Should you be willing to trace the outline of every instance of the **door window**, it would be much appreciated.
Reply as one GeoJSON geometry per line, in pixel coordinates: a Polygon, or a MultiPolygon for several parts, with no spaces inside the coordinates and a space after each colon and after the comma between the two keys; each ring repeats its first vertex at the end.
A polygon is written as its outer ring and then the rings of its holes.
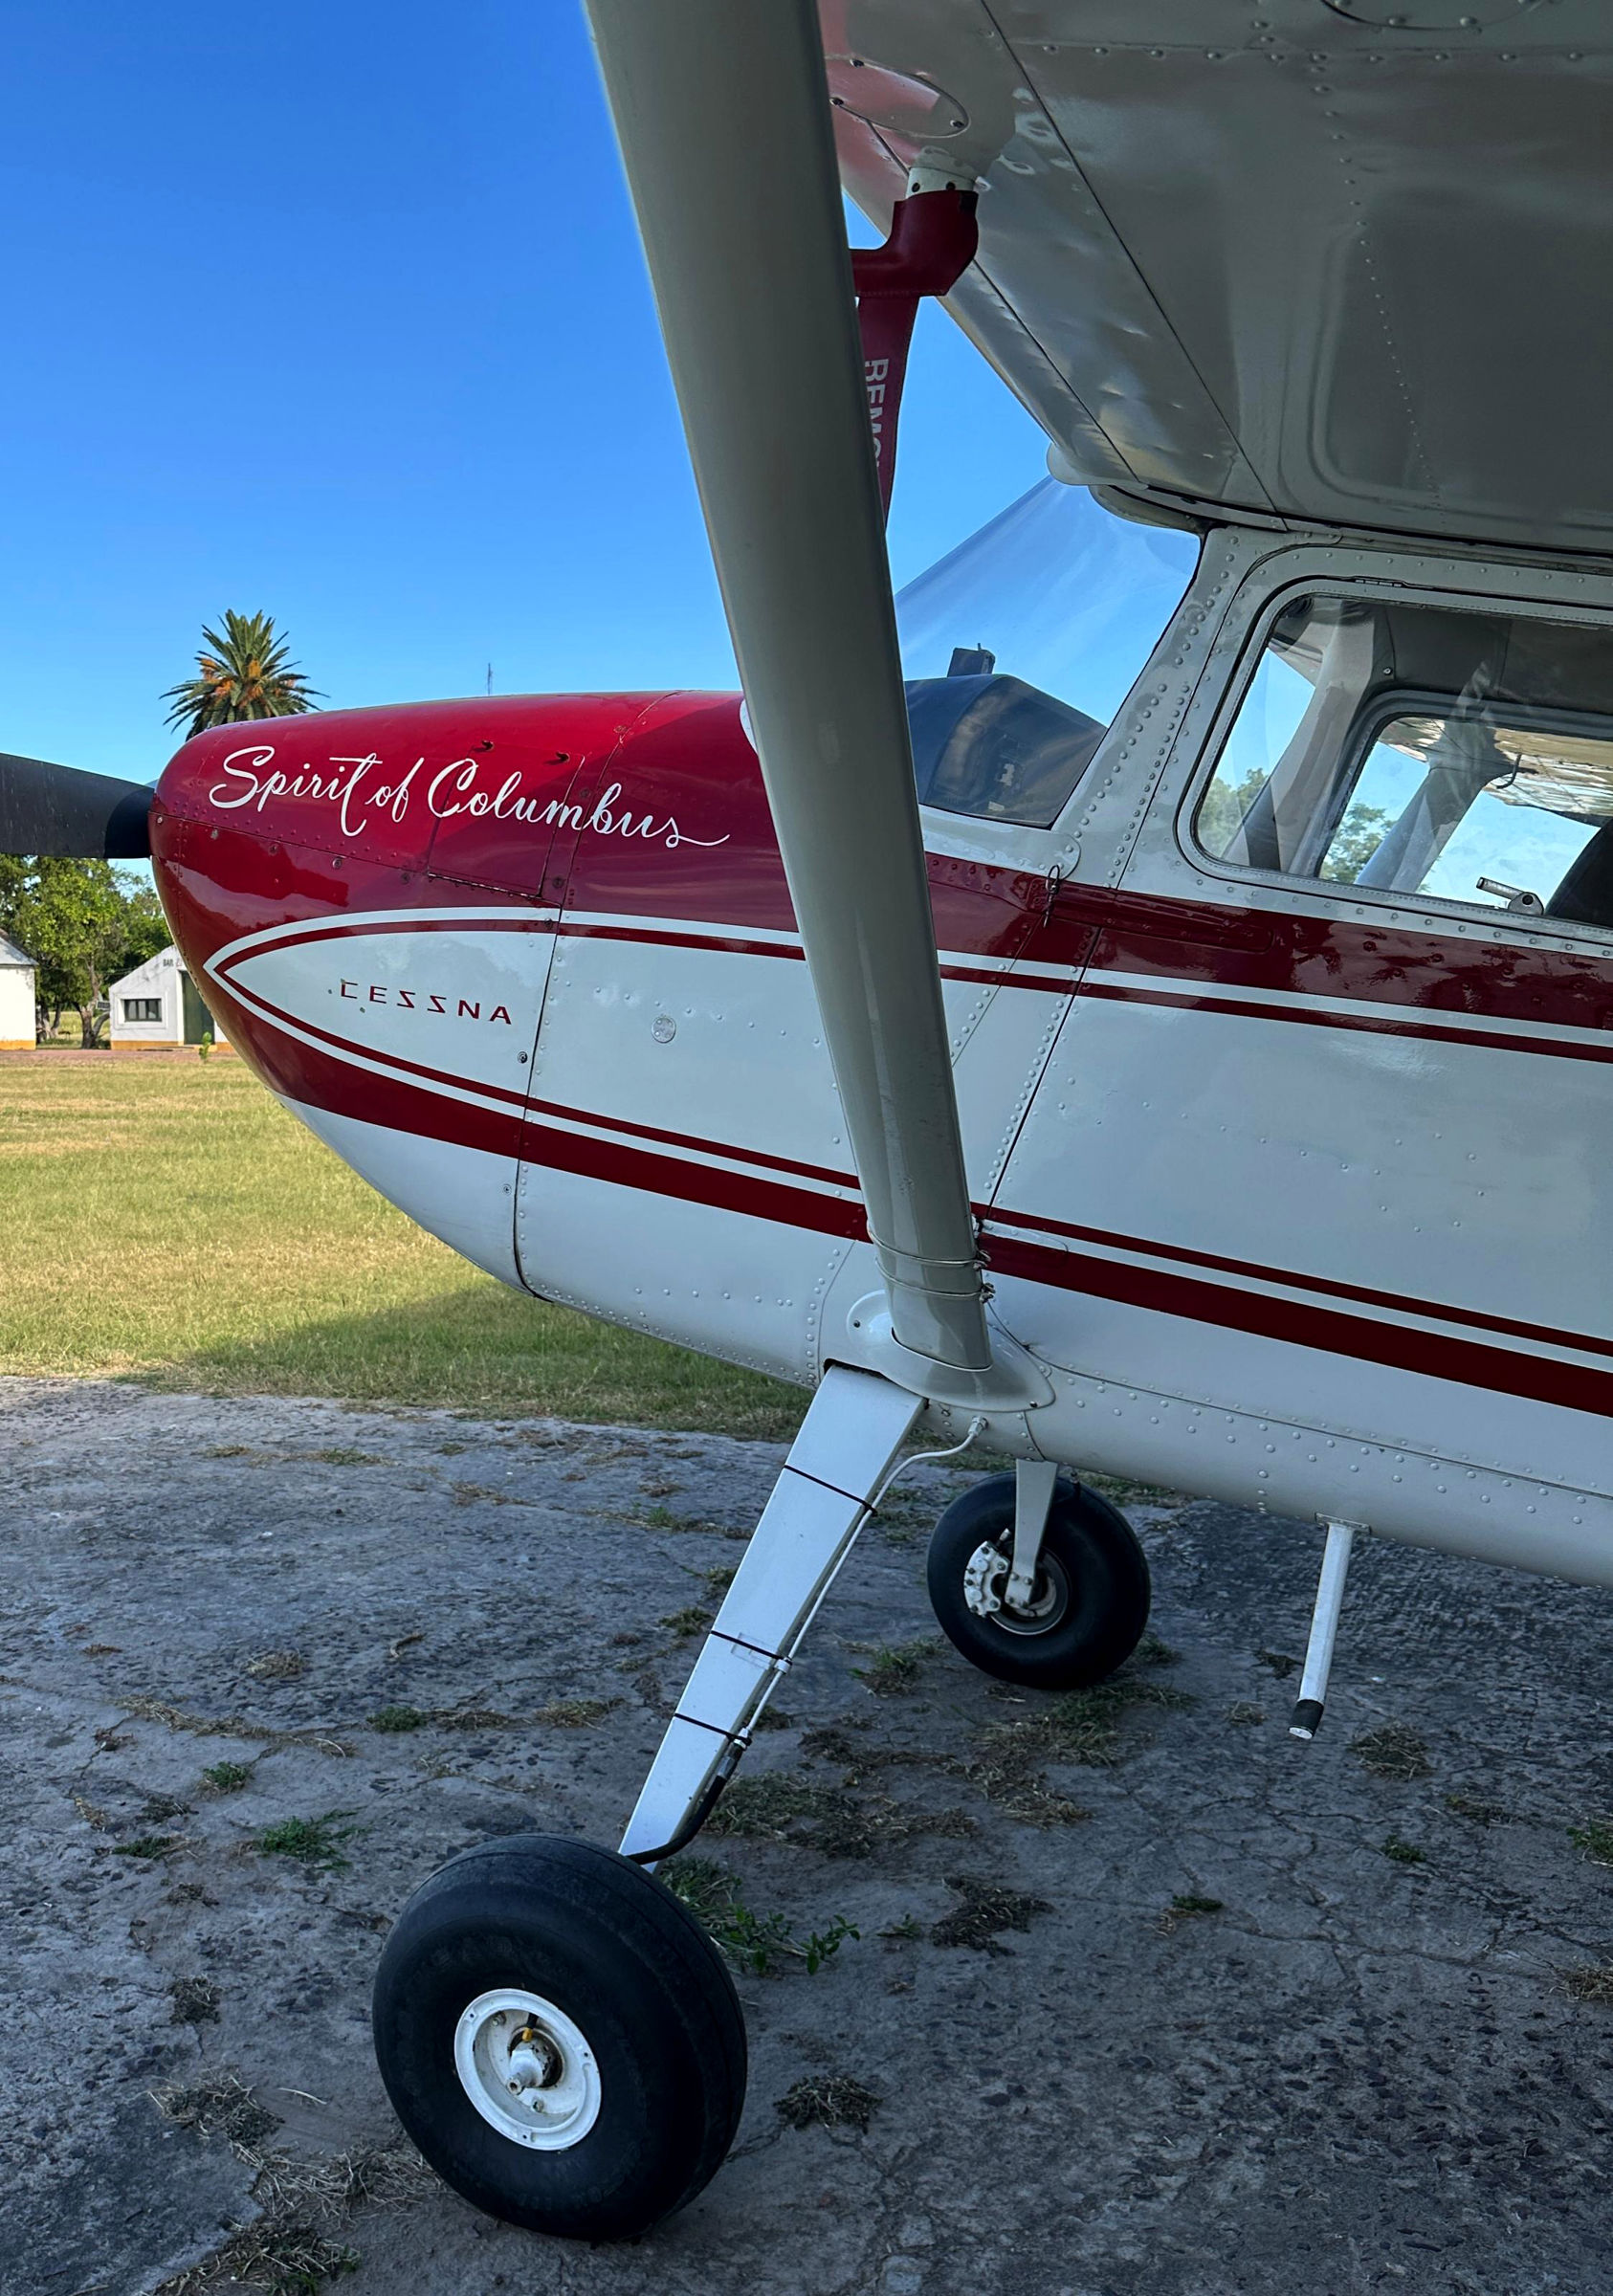
{"type": "Polygon", "coordinates": [[[1300,598],[1279,614],[1194,821],[1196,841],[1212,859],[1264,871],[1613,929],[1613,631],[1592,624],[1466,611],[1337,595],[1300,598]]]}

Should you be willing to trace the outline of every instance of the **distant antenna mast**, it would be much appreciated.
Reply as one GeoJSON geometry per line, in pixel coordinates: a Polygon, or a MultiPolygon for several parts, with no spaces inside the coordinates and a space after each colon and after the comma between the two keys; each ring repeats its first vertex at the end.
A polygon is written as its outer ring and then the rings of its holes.
{"type": "Polygon", "coordinates": [[[493,691],[493,665],[489,661],[486,671],[486,692],[490,696],[493,691]]]}

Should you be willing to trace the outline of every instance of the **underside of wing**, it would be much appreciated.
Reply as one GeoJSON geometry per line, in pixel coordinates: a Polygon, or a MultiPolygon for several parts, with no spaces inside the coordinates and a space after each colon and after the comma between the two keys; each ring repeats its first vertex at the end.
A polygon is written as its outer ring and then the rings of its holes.
{"type": "Polygon", "coordinates": [[[1594,0],[821,0],[844,184],[880,223],[917,164],[979,179],[981,253],[948,307],[1048,432],[1070,475],[1249,515],[1579,551],[1613,548],[1613,11],[1594,0]]]}

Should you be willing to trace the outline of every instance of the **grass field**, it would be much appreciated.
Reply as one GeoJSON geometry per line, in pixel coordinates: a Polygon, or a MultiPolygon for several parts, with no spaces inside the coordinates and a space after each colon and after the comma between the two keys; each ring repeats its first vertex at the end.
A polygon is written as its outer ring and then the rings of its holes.
{"type": "Polygon", "coordinates": [[[282,1111],[238,1060],[108,1054],[0,1059],[0,1373],[124,1375],[183,1391],[320,1395],[362,1402],[445,1404],[492,1415],[534,1414],[782,1437],[793,1432],[806,1399],[796,1390],[517,1294],[471,1267],[387,1203],[282,1111]]]}

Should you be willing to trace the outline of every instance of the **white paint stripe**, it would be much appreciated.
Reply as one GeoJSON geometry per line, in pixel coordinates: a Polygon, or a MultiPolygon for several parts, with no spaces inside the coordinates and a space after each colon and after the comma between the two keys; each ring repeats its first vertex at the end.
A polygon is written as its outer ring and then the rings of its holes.
{"type": "Polygon", "coordinates": [[[519,919],[538,930],[551,929],[559,912],[544,908],[513,908],[506,905],[496,907],[422,909],[352,913],[337,916],[298,920],[254,931],[224,945],[206,960],[204,970],[218,979],[221,967],[244,953],[269,947],[286,939],[341,938],[372,928],[402,928],[429,924],[499,924],[519,919]]]}
{"type": "MultiPolygon", "coordinates": [[[[713,939],[729,944],[740,955],[758,945],[799,951],[802,945],[799,934],[720,920],[706,920],[608,912],[561,911],[549,906],[504,904],[457,908],[440,907],[361,912],[295,921],[257,930],[225,944],[207,960],[204,970],[214,976],[242,954],[290,938],[332,938],[386,928],[406,930],[412,926],[517,926],[537,932],[574,927],[598,927],[630,936],[642,934],[652,946],[652,937],[713,939]]],[[[1023,960],[967,951],[941,950],[940,963],[1010,977],[1023,960]]],[[[1040,976],[1039,985],[1050,979],[1072,985],[1077,967],[1038,960],[1025,960],[1026,967],[1040,976]]]]}

